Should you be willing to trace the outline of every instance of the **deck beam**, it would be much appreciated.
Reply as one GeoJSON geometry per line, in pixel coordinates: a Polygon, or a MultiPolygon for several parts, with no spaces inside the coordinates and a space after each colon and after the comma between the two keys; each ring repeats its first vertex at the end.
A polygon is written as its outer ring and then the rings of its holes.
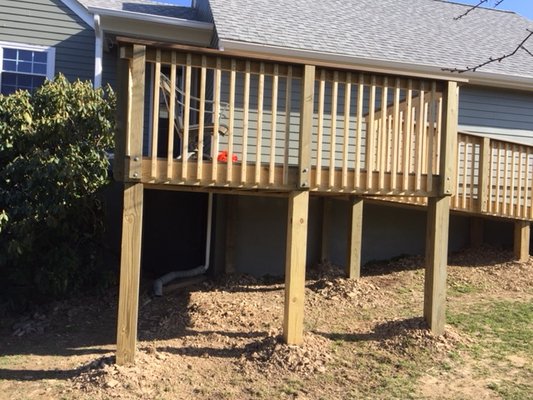
{"type": "Polygon", "coordinates": [[[138,309],[141,253],[142,220],[143,208],[143,185],[126,183],[124,191],[123,222],[121,256],[117,335],[117,347],[116,362],[120,365],[135,363],[135,356],[137,336],[138,309]]]}
{"type": "Polygon", "coordinates": [[[285,280],[285,300],[284,315],[283,336],[284,340],[287,344],[296,345],[302,344],[303,338],[304,304],[305,280],[307,240],[309,196],[309,191],[297,191],[289,193],[289,201],[287,227],[286,261],[285,280]]]}

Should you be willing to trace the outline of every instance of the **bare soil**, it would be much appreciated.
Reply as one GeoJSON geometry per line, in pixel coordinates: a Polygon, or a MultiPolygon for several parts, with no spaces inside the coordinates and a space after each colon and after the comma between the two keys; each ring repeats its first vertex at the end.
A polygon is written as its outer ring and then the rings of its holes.
{"type": "MultiPolygon", "coordinates": [[[[52,304],[28,315],[2,321],[0,328],[0,399],[362,399],[494,399],[507,398],[497,386],[511,380],[533,394],[532,353],[517,351],[496,363],[488,356],[474,357],[471,349],[484,338],[448,324],[445,336],[434,337],[428,331],[422,318],[424,274],[421,257],[407,257],[396,261],[365,266],[361,280],[344,280],[341,268],[323,264],[308,272],[306,289],[305,344],[299,347],[284,345],[280,339],[284,301],[283,282],[270,278],[258,279],[242,275],[210,280],[154,298],[143,292],[140,299],[139,340],[136,365],[122,367],[114,365],[114,348],[117,298],[114,292],[99,298],[79,298],[66,302],[52,304]]],[[[458,313],[504,299],[533,305],[533,259],[526,263],[515,263],[509,253],[487,248],[452,254],[448,274],[448,311],[458,313]]]]}

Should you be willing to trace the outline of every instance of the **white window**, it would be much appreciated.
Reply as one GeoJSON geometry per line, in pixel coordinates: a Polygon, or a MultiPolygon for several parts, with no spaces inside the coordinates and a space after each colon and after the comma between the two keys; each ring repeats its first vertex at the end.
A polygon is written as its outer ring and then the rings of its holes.
{"type": "Polygon", "coordinates": [[[14,92],[19,89],[33,91],[43,83],[46,78],[52,79],[54,74],[55,56],[55,50],[53,47],[35,46],[20,44],[0,42],[0,93],[6,95],[14,92]]]}

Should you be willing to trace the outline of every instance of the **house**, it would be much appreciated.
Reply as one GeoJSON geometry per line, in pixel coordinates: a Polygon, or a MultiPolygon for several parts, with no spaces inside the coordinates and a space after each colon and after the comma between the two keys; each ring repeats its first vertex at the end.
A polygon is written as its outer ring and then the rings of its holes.
{"type": "MultiPolygon", "coordinates": [[[[2,92],[18,87],[31,88],[57,72],[113,85],[121,95],[120,124],[114,171],[117,180],[125,182],[117,361],[125,363],[134,359],[142,229],[159,229],[158,240],[167,239],[165,259],[182,258],[175,242],[198,248],[196,274],[210,267],[261,273],[286,273],[285,340],[299,344],[303,331],[303,294],[306,265],[325,259],[346,266],[348,277],[359,277],[361,261],[426,251],[425,317],[434,333],[444,330],[445,273],[448,247],[457,249],[472,240],[494,239],[491,229],[514,236],[516,255],[522,259],[529,255],[529,225],[533,215],[533,65],[531,55],[521,49],[512,57],[460,74],[448,70],[479,65],[489,58],[511,53],[533,26],[533,22],[510,12],[481,9],[455,21],[469,6],[436,0],[396,0],[347,2],[230,0],[195,0],[189,8],[138,0],[125,1],[81,0],[1,1],[0,47],[2,92]],[[143,206],[150,201],[171,224],[149,228],[154,219],[143,206]]],[[[145,264],[151,253],[143,246],[145,264]]]]}

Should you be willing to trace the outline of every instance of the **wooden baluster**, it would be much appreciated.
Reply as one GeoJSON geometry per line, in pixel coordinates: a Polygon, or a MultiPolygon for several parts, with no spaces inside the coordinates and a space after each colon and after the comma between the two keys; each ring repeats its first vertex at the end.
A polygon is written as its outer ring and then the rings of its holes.
{"type": "Polygon", "coordinates": [[[509,212],[510,216],[516,216],[515,211],[515,189],[514,191],[516,177],[515,152],[516,146],[512,144],[510,148],[511,152],[511,160],[510,164],[511,168],[510,185],[510,197],[509,212]]]}
{"type": "Polygon", "coordinates": [[[415,148],[416,152],[415,185],[415,190],[417,191],[421,190],[421,186],[422,160],[423,142],[423,138],[425,134],[425,120],[424,116],[425,104],[424,99],[425,95],[424,88],[424,82],[420,82],[418,107],[417,110],[417,122],[416,143],[415,148]]]}
{"type": "Polygon", "coordinates": [[[495,195],[496,197],[495,212],[497,215],[500,211],[500,196],[501,190],[500,192],[501,178],[500,160],[501,156],[501,142],[497,142],[497,146],[496,151],[497,155],[496,168],[496,186],[495,195]]]}
{"type": "Polygon", "coordinates": [[[335,174],[336,152],[337,116],[338,94],[338,72],[335,70],[333,78],[332,90],[331,105],[331,117],[330,140],[330,146],[329,169],[329,187],[333,188],[335,184],[335,174]]]}
{"type": "Polygon", "coordinates": [[[202,56],[201,63],[202,64],[200,74],[200,96],[199,107],[198,130],[198,141],[197,164],[197,180],[202,180],[203,176],[203,166],[204,144],[205,117],[206,95],[207,65],[207,61],[205,56],[202,56]]]}
{"type": "Polygon", "coordinates": [[[160,87],[161,61],[161,50],[157,48],[156,53],[156,57],[154,77],[153,96],[152,125],[151,146],[151,158],[150,162],[151,166],[151,177],[154,181],[157,176],[157,159],[158,141],[159,119],[160,87]]]}
{"type": "Polygon", "coordinates": [[[400,129],[401,125],[400,108],[400,94],[401,96],[400,80],[401,79],[397,78],[395,84],[394,102],[393,111],[394,115],[393,120],[392,145],[391,178],[391,190],[398,191],[397,183],[398,163],[399,147],[401,142],[400,137],[401,133],[400,129]]]}
{"type": "Polygon", "coordinates": [[[187,54],[186,66],[185,71],[185,88],[184,111],[183,124],[182,153],[182,180],[189,180],[188,171],[189,146],[189,142],[190,114],[191,95],[192,73],[192,58],[191,54],[187,54]]]}
{"type": "Polygon", "coordinates": [[[341,180],[343,189],[347,187],[348,163],[350,122],[351,91],[351,73],[347,72],[346,77],[345,91],[344,108],[344,124],[343,153],[342,172],[342,176],[341,180]]]}
{"type": "Polygon", "coordinates": [[[517,189],[517,193],[516,216],[523,218],[525,217],[522,212],[522,186],[523,166],[523,162],[522,164],[524,146],[520,145],[518,148],[518,166],[517,189]]]}
{"type": "Polygon", "coordinates": [[[315,185],[318,187],[322,186],[322,161],[323,145],[324,123],[325,84],[325,70],[321,70],[319,83],[318,104],[318,119],[317,142],[316,169],[316,179],[315,185]]]}
{"type": "Polygon", "coordinates": [[[176,63],[176,53],[172,51],[171,56],[169,99],[168,130],[167,174],[167,180],[172,181],[174,178],[174,152],[175,130],[176,87],[176,76],[177,72],[176,63]]]}
{"type": "Polygon", "coordinates": [[[375,122],[375,111],[376,89],[376,77],[372,74],[371,81],[369,101],[369,121],[367,126],[366,139],[366,171],[367,175],[366,184],[366,189],[369,190],[373,189],[373,177],[372,175],[374,167],[374,154],[375,148],[374,148],[375,122]]]}
{"type": "Polygon", "coordinates": [[[435,108],[436,104],[436,82],[433,81],[431,87],[430,98],[427,104],[428,108],[428,112],[429,118],[428,123],[428,127],[427,160],[428,164],[427,171],[427,183],[426,181],[427,191],[430,192],[433,190],[433,175],[435,171],[434,164],[434,151],[435,149],[434,142],[436,130],[436,112],[435,108]]]}
{"type": "MultiPolygon", "coordinates": [[[[218,179],[218,163],[219,141],[220,118],[221,78],[221,62],[220,58],[216,58],[216,66],[214,75],[214,104],[213,127],[212,150],[212,181],[217,183],[218,179]]],[[[228,132],[229,135],[233,134],[232,132],[228,132]]]]}
{"type": "Polygon", "coordinates": [[[468,163],[468,152],[470,142],[470,138],[469,136],[465,136],[464,151],[463,160],[462,167],[463,165],[462,184],[462,193],[461,197],[462,199],[461,208],[464,210],[468,209],[467,208],[466,204],[467,192],[467,185],[468,163]]]}
{"type": "Polygon", "coordinates": [[[244,86],[243,101],[243,137],[242,148],[241,179],[241,183],[243,184],[247,183],[247,171],[248,149],[249,120],[249,107],[250,91],[251,65],[250,61],[246,61],[245,68],[244,86]]]}
{"type": "Polygon", "coordinates": [[[404,115],[405,119],[404,128],[404,135],[403,142],[404,140],[403,155],[403,178],[402,189],[406,192],[409,188],[409,175],[411,155],[412,139],[411,135],[412,133],[412,121],[413,117],[412,110],[412,80],[409,78],[408,83],[406,97],[405,101],[406,103],[406,109],[404,115]]]}
{"type": "Polygon", "coordinates": [[[288,185],[289,165],[290,134],[291,128],[291,119],[292,97],[292,66],[288,66],[288,71],[286,80],[285,115],[285,134],[284,153],[283,176],[283,185],[288,185]]]}
{"type": "Polygon", "coordinates": [[[479,208],[477,211],[482,213],[490,211],[491,206],[492,187],[491,182],[491,164],[492,166],[491,157],[491,145],[490,138],[484,137],[481,143],[478,176],[478,194],[479,208]]]}
{"type": "Polygon", "coordinates": [[[269,172],[269,184],[274,184],[275,172],[276,143],[277,139],[277,113],[278,97],[279,75],[279,68],[276,63],[274,66],[272,85],[272,97],[271,101],[272,105],[271,130],[271,136],[269,172]]]}
{"type": "Polygon", "coordinates": [[[262,142],[263,120],[264,89],[265,83],[265,66],[262,61],[260,64],[260,70],[258,88],[258,103],[257,126],[256,151],[255,174],[255,184],[259,185],[260,181],[261,166],[262,156],[262,142]]]}
{"type": "Polygon", "coordinates": [[[508,208],[508,190],[509,168],[509,147],[508,143],[505,143],[504,146],[504,171],[503,194],[503,206],[502,213],[507,216],[508,208]]]}
{"type": "Polygon", "coordinates": [[[359,78],[357,103],[356,124],[356,138],[355,155],[354,178],[355,181],[354,186],[355,189],[359,189],[361,185],[360,179],[361,175],[361,156],[362,150],[361,146],[362,142],[363,102],[364,102],[364,75],[360,73],[359,78]]]}
{"type": "Polygon", "coordinates": [[[379,190],[381,191],[385,189],[384,180],[386,170],[387,162],[386,156],[388,145],[387,137],[388,135],[388,118],[387,114],[388,96],[388,78],[384,76],[383,81],[381,104],[381,128],[380,132],[378,136],[379,140],[378,151],[379,184],[379,190]]]}
{"type": "Polygon", "coordinates": [[[227,166],[226,173],[227,171],[226,182],[231,184],[233,180],[233,166],[234,144],[235,111],[235,97],[236,75],[236,59],[231,59],[230,82],[229,105],[229,129],[230,134],[228,136],[227,162],[227,166]]]}

